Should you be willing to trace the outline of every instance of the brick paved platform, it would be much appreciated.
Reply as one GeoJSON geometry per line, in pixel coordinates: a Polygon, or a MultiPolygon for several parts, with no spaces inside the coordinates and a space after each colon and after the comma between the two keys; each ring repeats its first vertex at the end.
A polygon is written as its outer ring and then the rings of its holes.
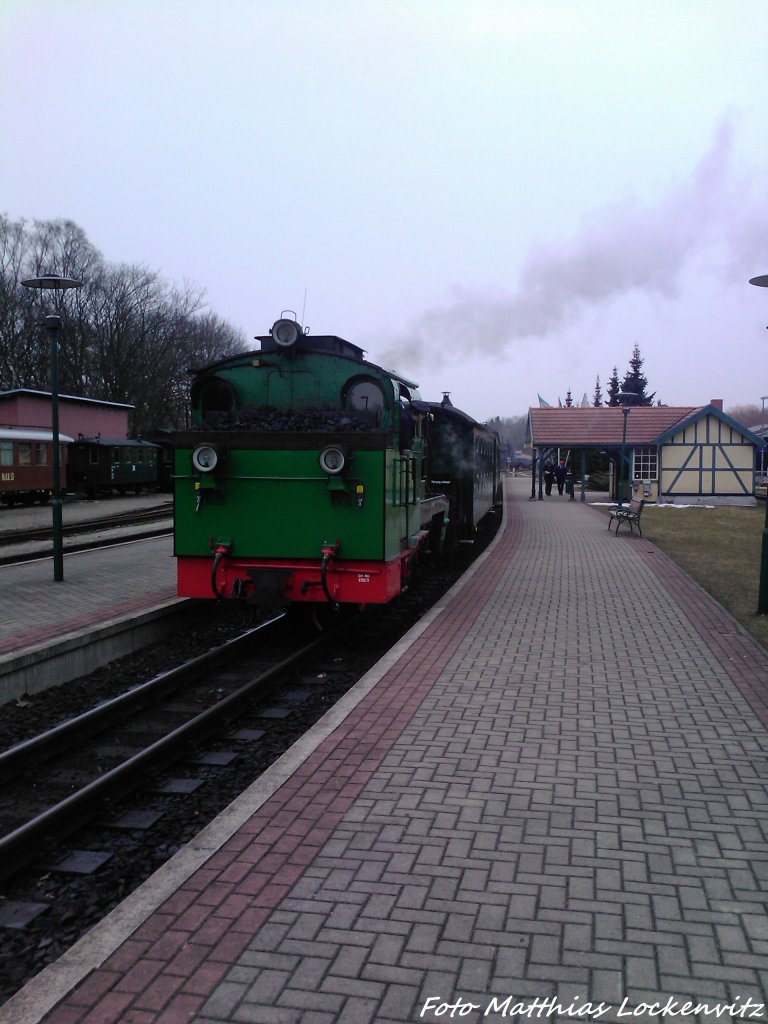
{"type": "Polygon", "coordinates": [[[1,1024],[151,1024],[250,1022],[348,1024],[457,1020],[765,1020],[768,985],[768,786],[765,652],[651,544],[635,536],[614,538],[599,511],[562,498],[528,502],[525,481],[510,481],[504,532],[476,571],[290,753],[210,827],[61,960],[0,1009],[1,1024]]]}
{"type": "Polygon", "coordinates": [[[14,653],[109,620],[125,616],[176,599],[176,570],[171,537],[150,539],[109,549],[64,554],[64,581],[53,583],[52,559],[47,558],[14,566],[0,566],[0,655],[14,653]]]}

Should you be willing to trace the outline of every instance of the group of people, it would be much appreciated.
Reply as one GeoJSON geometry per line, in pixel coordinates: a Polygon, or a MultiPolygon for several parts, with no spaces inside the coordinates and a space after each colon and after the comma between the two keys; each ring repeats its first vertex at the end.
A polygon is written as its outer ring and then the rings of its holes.
{"type": "Polygon", "coordinates": [[[543,470],[543,476],[546,495],[551,495],[553,483],[556,483],[559,496],[563,494],[567,474],[567,470],[565,460],[561,460],[557,466],[553,465],[552,461],[548,460],[545,464],[543,470]]]}

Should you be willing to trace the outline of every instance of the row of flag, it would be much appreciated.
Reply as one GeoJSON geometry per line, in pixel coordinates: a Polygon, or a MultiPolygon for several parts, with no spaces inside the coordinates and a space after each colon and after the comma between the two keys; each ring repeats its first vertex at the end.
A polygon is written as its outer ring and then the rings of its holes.
{"type": "MultiPolygon", "coordinates": [[[[591,407],[586,391],[580,404],[574,403],[574,407],[587,408],[591,407]]],[[[540,394],[538,394],[539,408],[553,408],[552,404],[544,399],[540,394]]],[[[558,407],[563,408],[564,404],[558,395],[558,407]]]]}

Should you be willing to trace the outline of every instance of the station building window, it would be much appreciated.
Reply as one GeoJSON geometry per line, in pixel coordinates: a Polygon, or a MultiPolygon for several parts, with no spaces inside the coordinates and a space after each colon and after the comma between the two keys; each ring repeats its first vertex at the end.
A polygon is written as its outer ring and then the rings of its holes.
{"type": "Polygon", "coordinates": [[[655,448],[648,447],[646,448],[635,448],[633,454],[633,479],[648,481],[656,480],[658,477],[658,450],[655,448]]]}

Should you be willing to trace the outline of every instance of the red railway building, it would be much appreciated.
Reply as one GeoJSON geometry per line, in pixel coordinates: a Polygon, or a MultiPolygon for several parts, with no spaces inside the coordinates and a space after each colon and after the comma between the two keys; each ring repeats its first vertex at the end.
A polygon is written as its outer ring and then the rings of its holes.
{"type": "MultiPolygon", "coordinates": [[[[114,438],[126,438],[128,434],[128,416],[135,406],[126,404],[68,395],[59,395],[59,430],[77,440],[79,435],[86,437],[100,436],[114,438]]],[[[22,388],[0,392],[0,425],[44,429],[51,429],[51,393],[22,388]]]]}

